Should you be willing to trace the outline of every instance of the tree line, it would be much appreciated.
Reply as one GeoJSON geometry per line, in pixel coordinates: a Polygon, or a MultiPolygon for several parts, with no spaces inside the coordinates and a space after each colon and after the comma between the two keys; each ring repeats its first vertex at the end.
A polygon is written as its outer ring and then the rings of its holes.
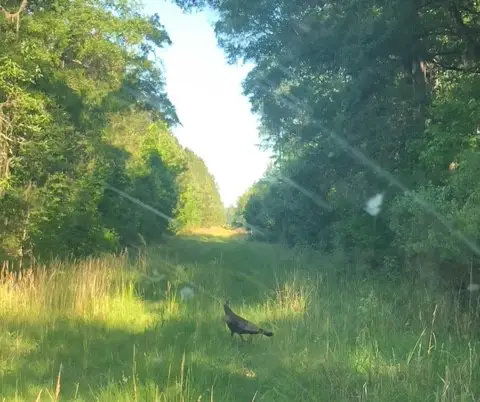
{"type": "Polygon", "coordinates": [[[246,59],[256,64],[244,82],[244,91],[251,101],[253,111],[261,115],[261,138],[275,153],[275,162],[263,178],[240,199],[236,211],[229,214],[235,223],[253,226],[262,238],[291,245],[304,245],[330,252],[341,251],[349,261],[363,261],[371,267],[427,267],[457,276],[479,266],[480,222],[479,140],[480,136],[480,4],[473,0],[343,0],[339,1],[261,0],[176,0],[186,10],[210,7],[217,11],[216,36],[232,62],[246,59]],[[380,213],[374,217],[365,211],[365,201],[379,192],[385,195],[380,213]]]}
{"type": "Polygon", "coordinates": [[[180,122],[166,93],[162,69],[156,59],[155,50],[172,44],[158,15],[144,15],[138,3],[130,0],[6,0],[0,7],[0,257],[16,259],[30,257],[45,259],[60,256],[76,257],[119,248],[144,241],[156,242],[167,232],[174,232],[189,227],[219,225],[225,222],[225,213],[215,181],[201,158],[179,144],[170,130],[180,122]],[[161,213],[155,214],[131,201],[128,195],[161,213]]]}

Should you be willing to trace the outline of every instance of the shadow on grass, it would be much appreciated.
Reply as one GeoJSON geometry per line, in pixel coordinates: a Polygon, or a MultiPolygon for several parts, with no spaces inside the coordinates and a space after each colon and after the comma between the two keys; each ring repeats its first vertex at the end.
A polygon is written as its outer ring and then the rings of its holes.
{"type": "Polygon", "coordinates": [[[132,333],[125,330],[108,328],[103,325],[63,319],[44,327],[16,321],[1,322],[10,334],[15,334],[25,341],[35,344],[35,348],[12,360],[10,370],[2,370],[0,389],[1,396],[8,399],[18,396],[26,400],[34,400],[42,388],[44,399],[48,391],[53,395],[61,364],[61,398],[69,401],[77,397],[87,400],[129,400],[134,394],[132,377],[135,373],[138,400],[154,400],[156,395],[164,391],[167,400],[178,400],[182,394],[185,400],[209,399],[213,391],[213,400],[224,401],[252,400],[275,401],[308,400],[340,400],[336,397],[340,391],[346,398],[358,396],[367,377],[358,373],[345,362],[330,362],[313,348],[310,353],[308,343],[295,343],[287,345],[291,330],[299,324],[294,320],[277,322],[277,330],[273,338],[257,337],[244,343],[237,337],[232,338],[223,323],[221,311],[200,315],[195,308],[186,308],[182,316],[146,329],[143,333],[132,333]],[[349,379],[343,385],[342,378],[349,379]]]}
{"type": "MultiPolygon", "coordinates": [[[[53,393],[61,363],[61,398],[72,401],[77,393],[82,400],[120,401],[134,399],[134,383],[137,390],[137,400],[189,400],[241,401],[245,400],[280,401],[304,400],[311,401],[329,401],[366,400],[397,400],[422,401],[432,397],[438,391],[445,368],[449,363],[447,354],[437,354],[439,361],[419,361],[419,368],[398,368],[394,359],[383,361],[384,356],[392,356],[392,348],[403,363],[423,328],[423,319],[406,332],[405,323],[397,318],[409,316],[398,309],[409,297],[408,293],[394,297],[386,291],[382,293],[372,291],[372,284],[355,283],[346,289],[323,286],[316,302],[320,304],[306,315],[282,316],[280,312],[273,322],[255,322],[275,332],[273,338],[253,337],[251,342],[242,343],[238,337],[232,338],[223,321],[221,298],[228,295],[236,312],[241,303],[255,304],[271,295],[277,280],[273,272],[292,271],[296,263],[278,246],[250,243],[207,241],[194,238],[170,239],[167,249],[160,247],[147,256],[148,269],[166,270],[166,260],[172,270],[185,271],[185,278],[202,287],[204,292],[185,304],[171,303],[173,311],[162,321],[161,311],[169,301],[161,303],[145,303],[158,320],[158,324],[136,333],[124,328],[111,328],[99,323],[68,319],[36,324],[15,319],[2,321],[0,327],[6,335],[0,337],[1,361],[0,395],[10,401],[18,394],[23,400],[34,400],[42,388],[53,393]],[[163,399],[157,398],[161,392],[167,394],[163,399]]],[[[470,381],[480,384],[480,372],[470,381]]],[[[44,400],[49,400],[44,390],[44,400]]]]}
{"type": "Polygon", "coordinates": [[[133,351],[136,335],[123,331],[109,329],[100,324],[87,324],[77,321],[63,319],[52,323],[38,325],[16,321],[8,322],[4,320],[1,325],[19,338],[35,346],[31,350],[12,360],[12,365],[8,371],[2,373],[0,390],[3,397],[13,397],[16,393],[26,398],[35,398],[42,388],[51,392],[55,389],[58,373],[62,364],[61,380],[62,390],[61,395],[69,398],[73,398],[78,383],[78,392],[83,395],[88,386],[94,389],[105,385],[114,378],[119,379],[124,371],[131,372],[133,351]]]}
{"type": "MultiPolygon", "coordinates": [[[[163,289],[165,291],[167,280],[178,287],[189,284],[219,301],[229,298],[233,301],[246,301],[250,303],[256,303],[272,295],[272,289],[287,276],[294,271],[297,267],[290,251],[277,246],[240,240],[234,240],[214,237],[190,236],[169,239],[166,245],[161,245],[151,250],[147,257],[147,265],[150,273],[156,271],[166,274],[163,289]],[[245,300],[245,289],[248,289],[248,300],[245,300]]],[[[151,300],[160,299],[138,289],[144,298],[151,300]]]]}
{"type": "MultiPolygon", "coordinates": [[[[106,389],[115,390],[112,394],[133,396],[133,384],[132,377],[135,370],[139,400],[154,400],[155,389],[151,385],[158,385],[157,394],[165,392],[171,396],[183,394],[196,393],[197,389],[187,389],[196,375],[206,387],[198,392],[210,389],[218,377],[226,376],[221,367],[201,358],[195,359],[189,344],[191,325],[182,321],[172,322],[160,328],[153,329],[137,334],[117,329],[110,329],[100,325],[63,320],[48,329],[25,323],[11,322],[3,322],[10,333],[21,334],[22,338],[36,344],[35,350],[25,354],[19,359],[12,360],[10,370],[3,370],[0,381],[0,396],[9,399],[18,396],[26,400],[34,400],[42,389],[44,398],[54,394],[59,371],[62,364],[60,396],[66,400],[71,400],[78,396],[87,401],[99,397],[106,389]],[[182,359],[185,352],[185,366],[182,374],[182,359]],[[183,390],[177,389],[180,383],[184,383],[183,390]]],[[[244,389],[250,380],[228,372],[228,379],[244,389]]]]}
{"type": "Polygon", "coordinates": [[[280,246],[250,241],[242,237],[236,238],[226,238],[211,236],[190,235],[192,236],[169,237],[162,251],[169,252],[169,255],[175,257],[179,263],[209,263],[215,260],[223,260],[234,265],[240,263],[244,266],[256,266],[264,264],[268,256],[275,261],[288,259],[290,255],[289,250],[280,246]]]}

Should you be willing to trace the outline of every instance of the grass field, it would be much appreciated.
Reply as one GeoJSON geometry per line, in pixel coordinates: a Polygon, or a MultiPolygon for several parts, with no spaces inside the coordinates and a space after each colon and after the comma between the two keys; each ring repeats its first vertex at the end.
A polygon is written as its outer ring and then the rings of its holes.
{"type": "Polygon", "coordinates": [[[234,401],[473,401],[480,399],[480,347],[478,327],[471,316],[455,312],[446,295],[430,293],[425,286],[379,275],[371,277],[343,264],[341,256],[321,256],[310,252],[288,251],[279,247],[246,241],[241,233],[204,231],[170,239],[166,244],[135,255],[91,259],[68,266],[58,263],[48,270],[36,269],[17,279],[4,269],[0,283],[0,400],[11,401],[234,401]],[[222,301],[228,296],[234,310],[275,333],[272,338],[256,337],[244,343],[236,336],[232,339],[223,321],[222,301]],[[178,290],[186,283],[195,289],[197,295],[184,303],[178,296],[178,290]]]}

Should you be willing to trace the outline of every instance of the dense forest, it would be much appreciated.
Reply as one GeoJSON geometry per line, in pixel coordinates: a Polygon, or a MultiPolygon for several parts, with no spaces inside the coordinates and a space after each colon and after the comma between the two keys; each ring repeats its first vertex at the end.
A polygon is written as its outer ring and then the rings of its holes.
{"type": "Polygon", "coordinates": [[[39,259],[61,256],[83,256],[143,242],[155,242],[165,234],[190,227],[221,225],[225,220],[225,213],[215,181],[202,160],[190,150],[182,147],[170,131],[180,122],[166,94],[161,64],[157,62],[156,49],[170,45],[170,40],[157,15],[147,16],[136,2],[125,0],[83,0],[69,1],[13,0],[2,3],[0,14],[0,257],[14,259],[33,256],[39,259]],[[154,209],[156,214],[137,205],[138,201],[154,209]]]}
{"type": "Polygon", "coordinates": [[[244,93],[250,98],[253,111],[261,117],[261,140],[275,153],[275,161],[264,176],[239,199],[235,210],[224,210],[215,181],[200,157],[180,145],[171,131],[180,122],[166,93],[161,64],[157,62],[156,50],[171,43],[158,15],[146,16],[136,2],[91,0],[42,2],[22,0],[1,5],[0,112],[0,256],[16,258],[33,255],[42,259],[60,255],[80,256],[142,242],[156,242],[163,234],[187,228],[220,225],[227,219],[235,226],[247,226],[256,237],[293,246],[307,246],[340,254],[350,261],[359,261],[373,267],[426,267],[462,275],[478,264],[480,234],[480,186],[476,173],[480,170],[479,135],[480,97],[480,7],[474,0],[301,2],[291,1],[176,0],[187,11],[209,7],[217,12],[216,35],[231,62],[250,61],[256,65],[244,81],[244,93]],[[375,194],[384,194],[380,214],[371,216],[364,205],[375,194]],[[138,206],[132,199],[152,207],[156,212],[138,206]]]}
{"type": "Polygon", "coordinates": [[[232,214],[234,223],[249,226],[261,237],[271,241],[314,247],[329,252],[341,251],[349,260],[362,261],[373,267],[433,267],[447,273],[463,274],[478,264],[480,233],[480,151],[480,4],[474,0],[305,1],[281,0],[274,2],[263,0],[207,0],[203,1],[177,0],[186,11],[211,6],[219,15],[215,28],[218,40],[232,62],[246,60],[256,64],[244,82],[244,92],[251,100],[253,111],[261,116],[262,141],[275,151],[275,165],[239,201],[236,212],[232,214]],[[384,194],[381,212],[374,216],[365,211],[365,202],[377,194],[384,194]]]}

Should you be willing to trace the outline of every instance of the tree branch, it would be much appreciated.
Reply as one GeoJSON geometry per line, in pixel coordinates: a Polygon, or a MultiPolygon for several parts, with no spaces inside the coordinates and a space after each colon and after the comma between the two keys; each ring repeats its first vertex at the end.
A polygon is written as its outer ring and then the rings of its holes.
{"type": "Polygon", "coordinates": [[[464,68],[450,65],[446,65],[442,63],[437,59],[434,57],[432,60],[433,63],[439,67],[440,67],[446,70],[457,71],[467,73],[480,74],[480,68],[464,68]]]}
{"type": "Polygon", "coordinates": [[[18,35],[19,30],[20,14],[26,9],[28,2],[28,0],[22,0],[18,10],[14,13],[11,13],[7,11],[4,7],[0,5],[0,12],[4,14],[6,20],[10,22],[12,22],[16,24],[16,31],[18,35]]]}

